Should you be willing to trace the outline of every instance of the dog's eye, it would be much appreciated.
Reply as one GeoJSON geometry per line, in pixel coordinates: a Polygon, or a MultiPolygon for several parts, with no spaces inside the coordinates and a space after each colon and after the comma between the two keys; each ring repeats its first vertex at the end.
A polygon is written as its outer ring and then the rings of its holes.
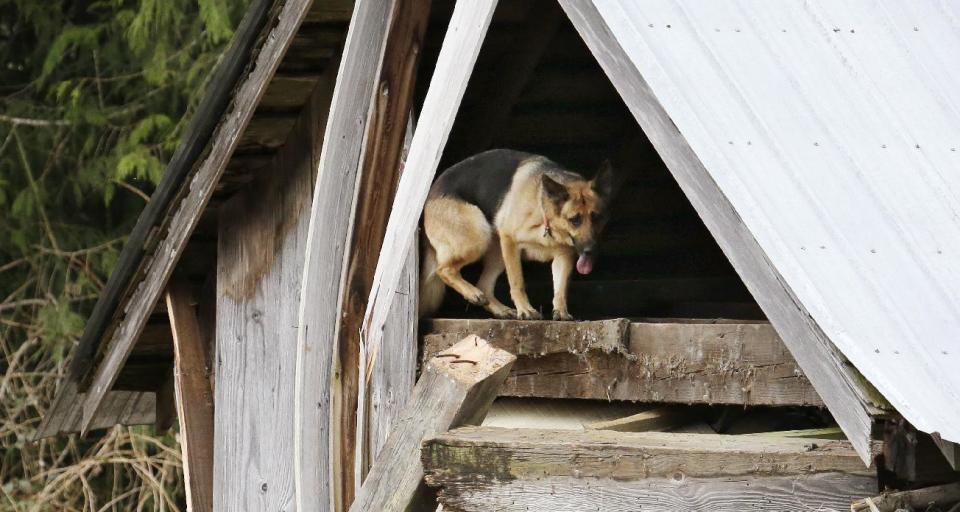
{"type": "Polygon", "coordinates": [[[570,224],[574,227],[579,227],[582,222],[582,216],[579,214],[576,215],[568,219],[570,224]]]}

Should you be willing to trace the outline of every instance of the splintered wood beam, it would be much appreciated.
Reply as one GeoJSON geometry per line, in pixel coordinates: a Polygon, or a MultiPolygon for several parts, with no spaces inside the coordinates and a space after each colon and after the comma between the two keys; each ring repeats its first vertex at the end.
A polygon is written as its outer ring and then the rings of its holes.
{"type": "Polygon", "coordinates": [[[960,501],[960,482],[906,491],[889,493],[867,499],[857,499],[850,507],[851,512],[894,512],[898,510],[928,510],[933,505],[937,505],[943,510],[947,510],[946,506],[960,501]]]}
{"type": "Polygon", "coordinates": [[[354,512],[399,512],[409,510],[426,510],[421,461],[421,443],[425,438],[457,426],[480,423],[496,396],[499,387],[507,376],[515,358],[512,354],[494,347],[479,337],[469,336],[432,359],[427,364],[406,407],[371,469],[350,510],[354,512]]]}
{"type": "Polygon", "coordinates": [[[677,407],[661,407],[620,418],[587,424],[587,430],[606,430],[624,432],[643,432],[660,431],[679,426],[695,416],[689,408],[677,407]]]}
{"type": "Polygon", "coordinates": [[[800,439],[777,439],[709,434],[633,433],[602,431],[564,431],[463,427],[426,440],[421,455],[428,485],[439,488],[438,498],[444,508],[466,512],[497,510],[551,511],[563,510],[596,510],[600,503],[604,511],[747,510],[778,512],[785,510],[845,510],[853,499],[876,490],[877,482],[874,470],[865,467],[847,441],[812,441],[800,439]]]}
{"type": "Polygon", "coordinates": [[[494,344],[517,355],[518,361],[501,391],[503,396],[621,400],[652,402],[757,405],[823,405],[819,397],[771,326],[765,322],[741,322],[731,321],[710,323],[676,320],[633,322],[623,319],[582,322],[491,320],[437,320],[425,324],[423,347],[424,357],[430,357],[470,333],[493,340],[494,344]]]}
{"type": "Polygon", "coordinates": [[[166,302],[173,339],[175,358],[174,377],[177,415],[179,420],[180,440],[186,489],[187,510],[191,512],[213,512],[214,402],[206,365],[207,358],[205,341],[202,335],[189,284],[181,281],[169,284],[166,295],[166,302]]]}
{"type": "Polygon", "coordinates": [[[514,106],[527,85],[534,71],[555,35],[563,20],[563,13],[553,0],[536,0],[530,4],[526,19],[513,46],[513,51],[507,52],[497,65],[496,71],[483,88],[483,99],[477,104],[464,109],[460,124],[469,128],[460,132],[460,136],[450,141],[450,149],[456,153],[454,162],[473,154],[490,148],[497,134],[510,127],[507,122],[514,106]]]}
{"type": "Polygon", "coordinates": [[[131,283],[131,297],[126,303],[122,318],[106,343],[104,360],[97,366],[83,404],[82,431],[89,430],[105,397],[115,381],[166,286],[167,282],[217,185],[237,144],[272,76],[312,2],[308,0],[287,0],[277,16],[276,22],[265,38],[248,75],[241,80],[231,103],[232,108],[226,113],[209,143],[210,151],[191,175],[186,178],[183,198],[172,203],[169,220],[151,236],[159,239],[150,259],[144,265],[141,281],[131,283]]]}
{"type": "MultiPolygon", "coordinates": [[[[379,74],[368,116],[354,199],[353,226],[343,260],[346,270],[341,282],[335,359],[334,366],[340,369],[334,377],[332,394],[339,398],[331,415],[339,436],[334,442],[331,457],[339,469],[334,474],[341,510],[348,508],[368,468],[368,458],[363,440],[363,425],[358,424],[358,405],[364,384],[359,374],[360,332],[367,301],[394,194],[402,169],[402,152],[413,104],[417,68],[430,11],[430,0],[396,0],[390,17],[379,74]]],[[[410,351],[416,337],[411,336],[408,342],[391,346],[390,350],[410,351]]],[[[403,400],[412,388],[396,389],[398,400],[403,400]]],[[[407,294],[407,301],[415,300],[415,295],[407,294]]]]}

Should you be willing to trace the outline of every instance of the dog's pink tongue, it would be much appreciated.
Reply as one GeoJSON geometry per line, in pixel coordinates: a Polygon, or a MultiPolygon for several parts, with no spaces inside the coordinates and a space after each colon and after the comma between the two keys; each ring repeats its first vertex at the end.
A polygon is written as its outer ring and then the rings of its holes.
{"type": "Polygon", "coordinates": [[[591,273],[593,266],[593,261],[591,257],[586,255],[580,255],[576,264],[576,268],[579,273],[585,275],[591,273]]]}

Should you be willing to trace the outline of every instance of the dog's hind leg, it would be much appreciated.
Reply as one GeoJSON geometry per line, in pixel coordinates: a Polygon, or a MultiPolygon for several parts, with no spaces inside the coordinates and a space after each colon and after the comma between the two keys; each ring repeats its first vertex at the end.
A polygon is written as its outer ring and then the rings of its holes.
{"type": "Polygon", "coordinates": [[[459,293],[470,303],[481,306],[487,306],[488,297],[478,288],[464,279],[460,272],[463,267],[479,260],[486,253],[492,237],[492,228],[479,208],[471,204],[452,198],[441,197],[428,200],[424,213],[424,228],[429,242],[436,252],[437,264],[435,273],[443,282],[459,293]]]}
{"type": "Polygon", "coordinates": [[[485,295],[488,301],[486,308],[489,311],[497,318],[514,319],[517,315],[516,310],[510,308],[499,301],[495,295],[495,286],[498,278],[503,272],[505,268],[500,246],[499,241],[495,239],[491,242],[489,246],[483,262],[483,270],[477,282],[477,286],[485,295]]]}

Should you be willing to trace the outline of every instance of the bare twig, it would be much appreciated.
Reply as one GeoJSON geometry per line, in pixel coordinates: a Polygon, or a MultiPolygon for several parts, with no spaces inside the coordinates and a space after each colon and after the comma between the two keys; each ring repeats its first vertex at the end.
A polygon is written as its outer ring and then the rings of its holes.
{"type": "Polygon", "coordinates": [[[67,126],[71,124],[69,121],[63,120],[57,120],[35,119],[11,116],[0,114],[0,122],[4,122],[18,126],[42,127],[61,126],[67,126]]]}

